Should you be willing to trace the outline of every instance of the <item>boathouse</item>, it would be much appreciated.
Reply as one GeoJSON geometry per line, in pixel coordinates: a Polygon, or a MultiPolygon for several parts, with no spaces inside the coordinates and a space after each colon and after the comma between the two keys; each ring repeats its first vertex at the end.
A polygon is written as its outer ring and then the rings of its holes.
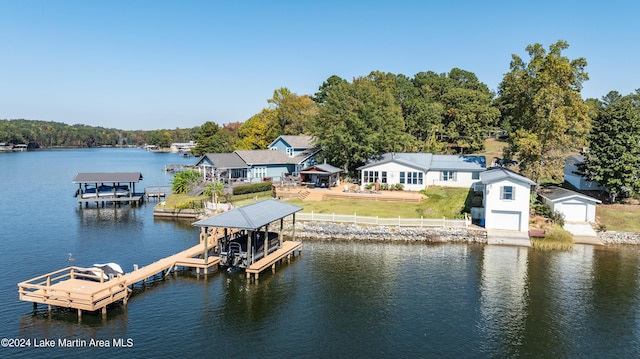
{"type": "Polygon", "coordinates": [[[82,316],[82,311],[101,311],[106,318],[107,306],[119,301],[126,305],[134,284],[142,282],[146,283],[147,279],[159,275],[163,277],[181,268],[196,268],[198,275],[202,269],[205,275],[211,270],[217,269],[219,264],[234,268],[244,268],[248,279],[254,274],[256,281],[261,272],[268,268],[275,270],[276,263],[301,251],[302,243],[295,241],[295,227],[289,241],[283,241],[283,219],[291,215],[295,224],[295,214],[303,208],[275,200],[266,200],[234,209],[216,216],[195,222],[194,225],[202,227],[200,243],[190,248],[142,267],[135,265],[132,272],[107,276],[105,271],[95,265],[90,268],[71,266],[18,283],[19,298],[23,301],[33,302],[35,309],[39,303],[47,305],[50,312],[54,306],[77,309],[79,322],[82,316]],[[273,232],[269,230],[271,223],[280,220],[279,232],[273,232]]]}
{"type": "Polygon", "coordinates": [[[110,202],[117,203],[127,202],[133,204],[139,203],[144,196],[135,192],[135,184],[139,182],[143,178],[141,172],[98,172],[96,173],[77,173],[72,182],[79,185],[75,195],[78,199],[79,204],[85,203],[87,205],[92,202],[97,204],[101,202],[103,205],[110,202]]]}
{"type": "MultiPolygon", "coordinates": [[[[201,227],[201,236],[207,238],[213,230],[214,234],[219,229],[224,229],[224,234],[214,246],[214,251],[220,258],[220,264],[230,268],[245,268],[247,279],[253,274],[257,280],[260,273],[268,268],[275,269],[275,264],[283,258],[289,258],[296,250],[301,251],[302,243],[295,241],[295,213],[303,209],[300,207],[273,199],[269,199],[243,206],[234,209],[193,223],[194,226],[201,227]],[[283,241],[283,220],[290,215],[293,219],[293,226],[292,241],[283,241]],[[279,220],[279,227],[277,232],[270,230],[270,226],[279,220]]],[[[204,247],[203,253],[209,253],[208,248],[204,247]]],[[[203,240],[205,246],[209,241],[203,240]]]]}

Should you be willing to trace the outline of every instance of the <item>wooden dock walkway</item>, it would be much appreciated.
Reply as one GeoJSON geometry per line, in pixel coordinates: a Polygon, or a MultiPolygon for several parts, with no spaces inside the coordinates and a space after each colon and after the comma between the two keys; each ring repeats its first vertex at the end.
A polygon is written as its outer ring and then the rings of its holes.
{"type": "Polygon", "coordinates": [[[247,279],[250,279],[253,273],[255,279],[258,280],[259,274],[268,268],[275,270],[276,263],[285,258],[285,256],[289,262],[291,256],[295,255],[295,251],[301,254],[302,243],[293,241],[284,241],[281,247],[263,258],[250,265],[246,270],[246,275],[247,279]]]}
{"type": "MultiPolygon", "coordinates": [[[[203,258],[204,246],[202,242],[183,251],[109,280],[103,280],[103,271],[96,275],[91,274],[94,268],[69,267],[56,271],[19,283],[19,300],[33,302],[36,307],[38,303],[48,305],[50,311],[52,306],[71,308],[77,309],[79,321],[83,311],[91,311],[102,310],[102,316],[106,316],[106,308],[110,304],[120,301],[126,306],[133,285],[160,274],[164,275],[181,267],[197,269],[199,275],[201,269],[206,274],[211,268],[217,268],[220,261],[219,257],[214,255],[208,256],[207,261],[203,258]]],[[[211,250],[217,239],[210,236],[207,248],[211,250]]]]}
{"type": "Polygon", "coordinates": [[[138,194],[131,196],[105,196],[86,198],[80,198],[77,200],[79,205],[86,204],[95,203],[97,207],[98,203],[102,203],[102,207],[104,207],[105,203],[115,203],[119,204],[126,203],[133,205],[141,204],[143,200],[143,195],[138,194]]]}

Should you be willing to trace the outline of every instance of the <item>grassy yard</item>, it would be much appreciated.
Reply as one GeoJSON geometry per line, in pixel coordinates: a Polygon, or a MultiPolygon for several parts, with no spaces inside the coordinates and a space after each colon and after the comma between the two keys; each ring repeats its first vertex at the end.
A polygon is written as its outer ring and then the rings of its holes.
{"type": "Polygon", "coordinates": [[[335,199],[320,201],[301,201],[297,199],[288,200],[289,203],[300,206],[304,208],[303,212],[347,214],[357,214],[363,216],[374,216],[389,218],[399,217],[408,218],[440,218],[444,217],[449,218],[460,218],[469,194],[469,189],[440,187],[432,187],[426,191],[427,198],[418,203],[387,202],[367,200],[349,199],[335,199]]]}
{"type": "Polygon", "coordinates": [[[596,220],[598,224],[605,226],[606,230],[630,232],[640,232],[640,206],[636,205],[630,205],[615,204],[611,205],[598,205],[596,211],[596,220]]]}
{"type": "MultiPolygon", "coordinates": [[[[165,203],[165,207],[174,208],[182,206],[184,208],[190,208],[188,204],[191,202],[195,202],[199,203],[203,201],[207,202],[211,202],[212,198],[208,196],[189,196],[185,194],[172,194],[163,201],[165,203]]],[[[256,199],[261,200],[269,198],[272,198],[272,192],[270,191],[232,196],[231,200],[234,206],[238,206],[248,204],[255,201],[256,199]]],[[[226,198],[221,198],[219,203],[226,203],[226,198]]]]}

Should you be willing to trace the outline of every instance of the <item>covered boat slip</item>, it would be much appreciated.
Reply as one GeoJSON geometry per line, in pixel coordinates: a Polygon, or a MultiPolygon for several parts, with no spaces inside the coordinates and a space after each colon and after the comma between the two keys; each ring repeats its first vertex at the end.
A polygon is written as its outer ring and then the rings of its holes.
{"type": "MultiPolygon", "coordinates": [[[[194,225],[202,227],[199,243],[190,248],[139,268],[135,264],[132,272],[107,277],[102,269],[71,266],[18,283],[19,300],[34,302],[34,309],[38,303],[47,305],[50,311],[53,306],[77,309],[79,321],[82,316],[82,311],[92,311],[101,310],[103,317],[106,316],[107,306],[120,300],[125,306],[135,284],[144,282],[157,275],[164,276],[181,268],[195,268],[199,277],[201,270],[205,275],[222,264],[230,267],[245,268],[248,280],[253,273],[256,280],[261,272],[268,268],[275,269],[275,264],[301,250],[302,243],[293,241],[282,241],[283,219],[292,214],[295,225],[295,213],[303,208],[273,200],[265,200],[231,210],[222,214],[194,223],[194,225]],[[269,225],[280,219],[280,233],[269,232],[269,225]]],[[[292,237],[295,237],[295,228],[292,237]]]]}
{"type": "MultiPolygon", "coordinates": [[[[232,268],[245,268],[247,279],[250,279],[252,273],[257,280],[260,273],[268,268],[275,269],[275,264],[285,258],[289,258],[296,251],[300,251],[302,246],[300,242],[291,241],[283,242],[282,234],[284,218],[293,215],[293,231],[292,238],[295,239],[295,214],[303,208],[276,200],[270,199],[240,207],[206,219],[193,223],[193,225],[201,227],[202,233],[208,233],[215,228],[224,228],[224,234],[215,247],[214,252],[218,254],[221,260],[220,264],[232,268]],[[278,233],[269,231],[269,226],[279,220],[280,222],[278,233]],[[233,228],[238,232],[232,233],[228,230],[233,228]]],[[[206,247],[203,252],[208,252],[206,247]]]]}
{"type": "Polygon", "coordinates": [[[79,204],[85,203],[87,205],[93,202],[97,204],[101,202],[104,204],[110,202],[118,203],[127,202],[133,204],[139,203],[143,199],[143,195],[135,193],[135,184],[142,180],[142,174],[138,172],[99,172],[95,173],[77,173],[72,182],[79,186],[75,193],[79,204]]]}

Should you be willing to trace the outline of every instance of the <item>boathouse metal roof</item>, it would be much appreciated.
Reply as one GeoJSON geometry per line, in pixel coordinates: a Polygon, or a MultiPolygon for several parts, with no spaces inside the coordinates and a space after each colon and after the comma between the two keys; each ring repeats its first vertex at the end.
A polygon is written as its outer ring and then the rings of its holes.
{"type": "Polygon", "coordinates": [[[207,227],[231,228],[256,230],[270,223],[295,213],[304,208],[279,201],[274,199],[269,199],[243,206],[236,207],[232,210],[193,223],[194,226],[207,227]]]}
{"type": "Polygon", "coordinates": [[[481,183],[486,184],[492,183],[506,179],[510,179],[518,181],[526,184],[533,185],[537,184],[528,178],[514,172],[506,168],[500,167],[493,167],[488,169],[480,174],[480,179],[481,183]]]}
{"type": "Polygon", "coordinates": [[[78,183],[82,184],[87,183],[136,183],[143,179],[141,172],[97,172],[95,173],[77,173],[73,179],[72,183],[78,183]]]}

